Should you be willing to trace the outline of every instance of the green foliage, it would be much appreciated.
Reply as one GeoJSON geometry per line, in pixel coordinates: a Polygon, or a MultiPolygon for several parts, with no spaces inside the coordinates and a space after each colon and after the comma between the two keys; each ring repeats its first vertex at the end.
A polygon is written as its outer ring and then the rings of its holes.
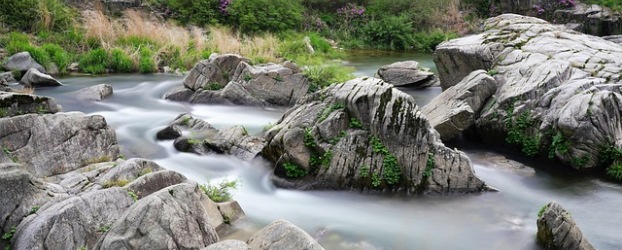
{"type": "Polygon", "coordinates": [[[345,105],[343,103],[339,102],[336,102],[326,107],[321,111],[323,112],[318,113],[318,121],[321,122],[325,120],[331,114],[335,111],[338,110],[345,109],[345,105]]]}
{"type": "Polygon", "coordinates": [[[152,73],[157,71],[157,67],[155,62],[154,59],[154,52],[150,49],[147,47],[141,47],[140,52],[140,56],[138,68],[140,73],[152,73]]]}
{"type": "Polygon", "coordinates": [[[287,162],[288,163],[284,163],[283,166],[286,172],[286,176],[290,178],[297,178],[306,176],[308,174],[306,170],[301,168],[300,168],[294,164],[287,162]]]}
{"type": "Polygon", "coordinates": [[[350,120],[349,127],[355,129],[363,129],[364,127],[361,121],[356,118],[351,118],[350,120]]]}
{"type": "Polygon", "coordinates": [[[401,178],[401,171],[396,157],[391,153],[389,151],[380,140],[377,136],[370,136],[370,141],[372,148],[373,152],[380,154],[384,156],[383,163],[383,169],[382,176],[385,182],[389,185],[393,185],[398,184],[401,178]]]}
{"type": "Polygon", "coordinates": [[[9,54],[14,54],[19,52],[26,51],[27,48],[32,47],[31,43],[30,42],[30,38],[26,34],[18,32],[10,32],[0,40],[0,44],[6,48],[7,52],[9,52],[9,54]]]}
{"type": "Polygon", "coordinates": [[[13,237],[16,231],[16,229],[13,225],[13,227],[11,227],[9,231],[4,233],[2,236],[2,240],[10,241],[13,237]]]}
{"type": "Polygon", "coordinates": [[[374,172],[372,175],[372,187],[376,188],[380,186],[382,182],[382,180],[377,172],[374,172]]]}
{"type": "Polygon", "coordinates": [[[308,34],[308,35],[310,39],[310,42],[313,48],[315,49],[316,53],[325,53],[327,54],[334,53],[334,49],[333,49],[331,44],[317,33],[313,32],[312,32],[308,34]]]}
{"type": "Polygon", "coordinates": [[[618,0],[583,0],[580,2],[583,2],[587,4],[595,4],[603,6],[606,6],[614,10],[621,11],[622,11],[622,2],[618,0]]]}
{"type": "Polygon", "coordinates": [[[427,179],[432,176],[432,171],[435,165],[435,161],[434,154],[432,153],[428,153],[428,157],[427,159],[425,171],[424,170],[423,177],[425,179],[427,179]]]}
{"type": "Polygon", "coordinates": [[[111,56],[110,59],[110,69],[114,70],[115,72],[128,73],[133,72],[136,70],[134,64],[134,63],[129,55],[123,50],[118,48],[115,48],[110,51],[111,56]]]}
{"type": "Polygon", "coordinates": [[[551,141],[551,145],[549,149],[548,159],[554,159],[556,154],[558,153],[562,155],[565,155],[569,153],[569,143],[560,131],[558,131],[552,136],[551,141]]]}
{"type": "Polygon", "coordinates": [[[507,109],[507,116],[505,122],[506,128],[508,132],[507,134],[506,141],[507,143],[520,146],[524,154],[528,156],[535,156],[539,153],[540,149],[540,136],[536,134],[532,136],[528,134],[529,130],[535,125],[535,120],[530,117],[530,112],[526,111],[520,114],[514,120],[514,103],[507,109]]]}
{"type": "Polygon", "coordinates": [[[41,47],[49,56],[52,62],[55,63],[59,70],[60,74],[65,74],[67,71],[67,67],[71,61],[71,57],[67,52],[66,50],[59,46],[60,45],[50,43],[46,43],[41,46],[41,47]]]}
{"type": "Polygon", "coordinates": [[[231,24],[237,28],[240,32],[245,33],[278,32],[295,29],[300,26],[302,19],[303,7],[298,0],[235,0],[227,8],[231,24]]]}
{"type": "Polygon", "coordinates": [[[90,51],[82,55],[79,60],[79,65],[83,72],[94,74],[100,74],[105,73],[107,68],[109,55],[108,55],[107,51],[102,48],[98,48],[90,51]]]}
{"type": "Polygon", "coordinates": [[[327,151],[322,155],[321,160],[321,165],[325,167],[325,168],[329,168],[331,163],[332,157],[333,156],[332,151],[327,151]]]}
{"type": "Polygon", "coordinates": [[[245,74],[244,76],[244,80],[247,82],[251,80],[252,80],[252,75],[248,74],[245,74]]]}
{"type": "Polygon", "coordinates": [[[367,178],[369,175],[370,170],[369,166],[365,165],[359,168],[359,173],[362,178],[367,178]]]}
{"type": "Polygon", "coordinates": [[[622,163],[616,163],[607,168],[606,174],[610,177],[618,181],[622,181],[622,163]]]}
{"type": "Polygon", "coordinates": [[[14,29],[25,31],[50,30],[57,31],[61,31],[69,29],[74,26],[74,18],[77,17],[77,12],[68,6],[61,0],[4,0],[0,2],[0,23],[3,23],[14,29]]]}
{"type": "Polygon", "coordinates": [[[548,206],[549,205],[545,205],[541,207],[538,213],[538,219],[540,219],[544,213],[545,211],[548,206]]]}
{"type": "Polygon", "coordinates": [[[328,65],[315,66],[311,66],[306,69],[304,73],[310,81],[312,86],[309,88],[309,92],[311,93],[328,86],[334,83],[341,83],[349,80],[354,78],[353,72],[354,72],[353,68],[344,66],[340,64],[326,64],[328,65]]]}
{"type": "Polygon", "coordinates": [[[498,70],[494,69],[491,69],[487,71],[487,74],[491,76],[494,76],[498,74],[499,73],[498,70]]]}
{"type": "Polygon", "coordinates": [[[224,86],[219,83],[215,82],[210,82],[210,83],[203,85],[202,89],[203,88],[205,90],[209,90],[216,91],[224,88],[224,86]]]}
{"type": "Polygon", "coordinates": [[[329,142],[330,144],[334,145],[336,144],[347,135],[346,131],[341,131],[338,136],[335,136],[337,137],[331,139],[329,142]]]}
{"type": "Polygon", "coordinates": [[[191,23],[200,26],[204,26],[210,24],[222,23],[226,19],[219,9],[220,5],[220,0],[153,0],[156,7],[172,12],[172,17],[174,18],[183,24],[191,23]]]}
{"type": "Polygon", "coordinates": [[[232,190],[236,190],[240,184],[236,178],[235,180],[224,180],[218,184],[214,184],[208,183],[200,186],[201,190],[214,202],[225,202],[231,200],[232,196],[232,190]]]}
{"type": "Polygon", "coordinates": [[[304,138],[304,142],[305,146],[306,146],[313,149],[313,148],[317,147],[317,144],[314,137],[313,136],[312,132],[312,128],[308,127],[309,128],[305,128],[304,138]]]}
{"type": "Polygon", "coordinates": [[[447,33],[437,30],[428,32],[424,31],[422,32],[418,32],[413,35],[413,46],[417,51],[424,52],[433,52],[439,43],[458,37],[458,35],[454,33],[447,33]]]}
{"type": "Polygon", "coordinates": [[[413,38],[411,35],[413,32],[413,28],[411,23],[407,16],[393,16],[389,15],[377,20],[373,20],[367,23],[363,28],[365,42],[375,48],[379,49],[402,50],[407,50],[410,46],[414,44],[413,38]]]}
{"type": "Polygon", "coordinates": [[[97,231],[97,232],[102,233],[108,232],[110,229],[110,225],[103,225],[101,226],[100,226],[98,230],[97,231]]]}
{"type": "Polygon", "coordinates": [[[481,17],[488,17],[491,13],[490,14],[490,9],[492,1],[490,0],[462,0],[462,4],[474,10],[477,15],[481,17]]]}

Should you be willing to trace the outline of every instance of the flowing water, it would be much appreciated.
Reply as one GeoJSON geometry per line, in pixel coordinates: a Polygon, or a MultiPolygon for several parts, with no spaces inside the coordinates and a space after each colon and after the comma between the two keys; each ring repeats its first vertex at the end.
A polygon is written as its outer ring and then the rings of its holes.
{"type": "MultiPolygon", "coordinates": [[[[570,177],[539,170],[531,177],[496,168],[483,152],[491,151],[483,147],[471,146],[464,150],[471,156],[476,173],[490,185],[498,188],[500,192],[465,195],[433,195],[409,197],[342,191],[306,192],[277,189],[269,181],[270,169],[260,162],[245,162],[226,156],[201,156],[177,152],[170,141],[155,141],[155,133],[181,113],[187,112],[220,128],[242,124],[252,133],[260,133],[264,125],[277,122],[284,110],[212,105],[192,105],[163,100],[162,95],[173,88],[181,86],[182,78],[164,75],[116,75],[96,78],[76,77],[61,79],[65,86],[37,90],[37,94],[55,97],[66,111],[81,111],[86,113],[103,115],[115,129],[124,154],[128,157],[142,157],[152,159],[166,168],[177,171],[198,182],[216,181],[226,178],[240,178],[242,185],[234,195],[247,214],[247,220],[234,228],[228,238],[246,239],[260,228],[277,219],[289,220],[314,236],[327,249],[539,249],[535,242],[536,220],[539,208],[550,201],[557,201],[568,209],[588,239],[599,249],[622,249],[622,217],[618,209],[622,207],[622,186],[602,181],[592,177],[570,177]],[[112,83],[115,92],[113,96],[100,103],[76,101],[71,92],[98,83],[112,83]]],[[[381,65],[400,60],[412,59],[414,55],[355,55],[349,64],[357,68],[357,74],[371,74],[381,65]]],[[[421,106],[441,91],[433,88],[428,90],[411,92],[421,106]]],[[[423,65],[432,65],[429,54],[416,59],[423,60],[423,65]]]]}

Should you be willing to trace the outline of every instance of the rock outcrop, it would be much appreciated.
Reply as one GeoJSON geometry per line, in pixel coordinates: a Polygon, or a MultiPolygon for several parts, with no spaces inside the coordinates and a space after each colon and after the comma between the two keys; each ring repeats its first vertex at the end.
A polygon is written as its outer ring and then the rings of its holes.
{"type": "Polygon", "coordinates": [[[603,37],[603,39],[616,43],[622,45],[622,35],[614,35],[612,36],[607,36],[603,37]]]}
{"type": "Polygon", "coordinates": [[[31,68],[24,74],[20,81],[20,83],[25,85],[27,87],[49,87],[62,86],[62,84],[51,76],[41,72],[35,68],[31,68]]]}
{"type": "Polygon", "coordinates": [[[24,94],[12,92],[6,92],[0,91],[0,118],[3,117],[34,113],[42,114],[49,113],[56,113],[61,111],[61,107],[53,98],[28,94],[24,94]]]}
{"type": "Polygon", "coordinates": [[[28,171],[37,177],[41,177],[68,172],[96,161],[104,161],[116,159],[119,153],[119,148],[114,130],[108,126],[103,116],[87,116],[77,112],[44,115],[36,115],[32,114],[0,119],[0,144],[5,152],[16,161],[23,164],[28,171]]]}
{"type": "Polygon", "coordinates": [[[446,90],[432,100],[432,101],[422,108],[422,112],[428,119],[435,130],[439,132],[443,141],[452,140],[459,136],[463,131],[472,126],[484,105],[489,98],[494,94],[497,89],[497,82],[483,70],[478,70],[471,73],[460,82],[446,90]]]}
{"type": "Polygon", "coordinates": [[[419,63],[416,61],[401,61],[403,62],[398,62],[388,65],[382,66],[377,73],[380,78],[387,83],[391,84],[398,87],[404,87],[425,88],[439,83],[434,73],[426,69],[419,67],[419,63]]]}
{"type": "Polygon", "coordinates": [[[599,36],[619,35],[622,34],[622,12],[617,12],[603,6],[592,4],[577,3],[573,8],[556,10],[553,15],[554,20],[559,23],[569,23],[577,25],[577,30],[584,33],[599,36]]]}
{"type": "Polygon", "coordinates": [[[76,90],[75,95],[78,100],[91,101],[101,101],[106,98],[112,95],[113,93],[113,89],[111,85],[109,84],[100,84],[92,86],[77,91],[76,90]]]}
{"type": "Polygon", "coordinates": [[[489,144],[510,146],[530,156],[546,156],[578,169],[608,167],[620,157],[614,153],[622,147],[622,112],[620,106],[622,99],[621,81],[622,63],[622,46],[604,39],[568,30],[559,25],[553,25],[537,18],[506,14],[486,20],[484,33],[452,40],[439,45],[435,53],[435,59],[444,90],[448,89],[475,70],[485,69],[498,81],[498,88],[492,97],[487,101],[469,133],[489,144]]]}
{"type": "Polygon", "coordinates": [[[21,52],[15,54],[8,58],[2,66],[7,70],[12,71],[18,71],[23,73],[27,71],[32,68],[38,70],[39,72],[46,73],[45,68],[35,61],[31,56],[29,52],[21,52]]]}
{"type": "Polygon", "coordinates": [[[310,84],[299,68],[292,64],[279,65],[275,64],[269,64],[254,66],[249,64],[250,60],[237,55],[227,54],[223,55],[213,54],[209,59],[197,63],[184,80],[184,87],[173,91],[165,96],[166,99],[177,101],[187,101],[193,103],[226,104],[262,106],[291,106],[307,94],[310,84]]]}
{"type": "Polygon", "coordinates": [[[591,250],[595,249],[583,235],[581,231],[572,218],[569,212],[567,211],[556,202],[551,202],[541,209],[538,215],[537,225],[538,229],[537,234],[537,241],[547,249],[564,250],[591,250]]]}
{"type": "Polygon", "coordinates": [[[265,250],[270,249],[294,249],[317,250],[324,250],[310,235],[290,222],[283,220],[278,220],[273,222],[255,234],[247,241],[251,249],[265,250]]]}
{"type": "Polygon", "coordinates": [[[276,125],[268,131],[266,137],[267,145],[260,154],[274,164],[277,186],[304,189],[362,189],[391,191],[420,192],[424,190],[441,193],[454,192],[471,192],[485,190],[486,186],[474,173],[469,160],[463,153],[445,147],[440,141],[437,134],[431,127],[427,119],[422,115],[413,98],[379,79],[366,77],[351,80],[342,84],[336,84],[315,93],[288,110],[276,125]]]}
{"type": "Polygon", "coordinates": [[[16,81],[12,72],[1,72],[0,75],[0,85],[7,85],[11,83],[16,82],[16,81]]]}

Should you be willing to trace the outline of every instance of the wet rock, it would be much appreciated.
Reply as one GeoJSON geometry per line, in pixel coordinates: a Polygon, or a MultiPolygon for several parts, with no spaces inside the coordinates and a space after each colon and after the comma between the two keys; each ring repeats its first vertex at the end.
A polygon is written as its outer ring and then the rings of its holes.
{"type": "Polygon", "coordinates": [[[556,202],[552,202],[543,207],[538,216],[537,225],[538,229],[537,234],[537,241],[547,249],[580,250],[592,250],[594,248],[583,235],[581,231],[572,218],[569,212],[567,211],[556,202]]]}
{"type": "Polygon", "coordinates": [[[32,58],[29,52],[21,52],[15,54],[7,59],[5,63],[4,62],[2,66],[7,70],[12,71],[16,71],[25,72],[32,68],[38,70],[39,72],[46,73],[45,69],[38,63],[32,58]]]}
{"type": "Polygon", "coordinates": [[[156,137],[157,140],[172,140],[182,136],[182,133],[180,129],[175,126],[168,126],[163,129],[157,132],[156,137]]]}
{"type": "Polygon", "coordinates": [[[22,78],[21,77],[20,83],[25,85],[27,87],[47,87],[62,86],[62,84],[58,81],[49,75],[45,74],[34,68],[30,68],[26,73],[22,78]]]}
{"type": "Polygon", "coordinates": [[[133,204],[133,200],[127,192],[119,187],[110,189],[94,191],[70,198],[49,206],[41,208],[37,215],[28,218],[20,224],[13,241],[13,249],[77,249],[84,247],[91,249],[95,244],[100,235],[109,228],[116,219],[133,204]]]}
{"type": "Polygon", "coordinates": [[[16,81],[12,72],[3,72],[1,73],[0,74],[0,85],[8,85],[11,83],[17,82],[16,81]]]}
{"type": "Polygon", "coordinates": [[[75,112],[61,113],[50,115],[36,115],[32,114],[0,119],[0,143],[3,147],[17,162],[22,163],[29,172],[38,177],[42,177],[69,172],[86,165],[96,162],[102,162],[116,159],[119,153],[119,148],[114,130],[108,126],[104,118],[98,115],[86,117],[83,113],[75,112]]]}
{"type": "Polygon", "coordinates": [[[290,63],[286,66],[275,64],[268,64],[253,66],[248,63],[249,59],[234,55],[223,55],[213,54],[210,59],[199,62],[191,71],[184,81],[184,88],[175,90],[166,95],[166,99],[177,101],[187,101],[193,103],[226,104],[262,106],[290,106],[305,95],[310,87],[310,83],[303,74],[298,71],[290,63]]]}
{"type": "Polygon", "coordinates": [[[241,126],[235,126],[221,131],[214,136],[206,139],[204,145],[208,148],[220,154],[225,154],[232,155],[243,160],[251,160],[262,150],[265,145],[265,141],[263,139],[249,135],[245,128],[241,126]]]}
{"type": "Polygon", "coordinates": [[[219,238],[215,230],[223,220],[215,204],[204,195],[196,184],[179,184],[159,191],[139,200],[133,205],[114,222],[108,231],[100,239],[94,249],[134,249],[138,248],[151,249],[200,249],[217,242],[219,238]]]}
{"type": "Polygon", "coordinates": [[[14,116],[19,115],[33,113],[37,113],[41,114],[48,113],[56,113],[61,111],[61,106],[57,104],[56,100],[50,97],[41,96],[11,92],[12,93],[0,91],[0,117],[14,116]]]}
{"type": "Polygon", "coordinates": [[[434,74],[434,73],[420,67],[418,61],[401,61],[403,62],[398,62],[388,65],[382,66],[377,73],[381,79],[390,84],[400,87],[408,87],[423,88],[431,86],[439,82],[434,74]]]}
{"type": "Polygon", "coordinates": [[[474,71],[457,84],[449,88],[433,99],[432,101],[422,108],[422,113],[429,119],[430,123],[440,135],[443,141],[451,140],[456,138],[465,130],[474,124],[476,118],[486,102],[497,90],[497,82],[483,70],[474,71]]]}
{"type": "Polygon", "coordinates": [[[621,80],[622,64],[622,45],[596,37],[567,30],[562,26],[550,24],[540,19],[510,14],[504,14],[487,20],[482,34],[451,40],[438,46],[434,57],[444,89],[456,85],[460,79],[475,70],[482,69],[494,76],[499,86],[494,95],[485,104],[469,134],[490,145],[502,145],[522,152],[529,156],[548,156],[576,169],[605,168],[610,164],[598,164],[608,161],[599,154],[603,147],[622,148],[622,112],[618,104],[622,102],[621,80]]]}
{"type": "Polygon", "coordinates": [[[92,86],[79,90],[74,93],[77,99],[85,101],[101,101],[106,98],[112,95],[113,93],[113,89],[111,85],[107,84],[97,84],[99,85],[92,86]]]}
{"type": "Polygon", "coordinates": [[[469,192],[485,190],[486,186],[474,173],[469,159],[461,152],[446,148],[440,141],[437,134],[432,128],[417,106],[413,98],[379,79],[364,77],[333,85],[310,96],[285,113],[278,123],[266,133],[267,145],[260,154],[274,165],[277,178],[275,184],[282,187],[305,189],[365,189],[397,192],[402,191],[414,193],[425,190],[433,192],[469,192]]]}
{"type": "Polygon", "coordinates": [[[225,240],[213,244],[206,247],[201,250],[251,250],[251,248],[245,242],[238,240],[225,240]]]}
{"type": "Polygon", "coordinates": [[[290,222],[283,220],[278,220],[273,222],[255,234],[247,241],[251,249],[298,249],[317,250],[324,249],[308,234],[290,222]]]}

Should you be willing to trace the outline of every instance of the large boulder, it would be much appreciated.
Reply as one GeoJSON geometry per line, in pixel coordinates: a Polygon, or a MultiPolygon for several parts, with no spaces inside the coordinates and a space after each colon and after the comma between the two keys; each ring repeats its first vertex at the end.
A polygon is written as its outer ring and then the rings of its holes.
{"type": "Polygon", "coordinates": [[[565,210],[562,206],[555,202],[551,202],[541,209],[538,215],[537,224],[537,241],[547,249],[560,250],[591,250],[595,249],[583,235],[581,231],[571,216],[569,212],[565,210]]]}
{"type": "Polygon", "coordinates": [[[522,152],[529,156],[546,156],[578,169],[587,169],[597,167],[607,168],[622,157],[617,152],[622,151],[622,110],[620,106],[622,99],[621,81],[622,63],[622,46],[604,39],[568,30],[562,26],[550,24],[540,19],[510,14],[504,14],[487,20],[482,34],[456,39],[440,44],[435,53],[435,59],[444,90],[448,89],[473,71],[481,69],[488,71],[498,81],[498,88],[493,96],[487,101],[475,122],[470,134],[487,143],[495,145],[504,145],[522,152]]]}
{"type": "Polygon", "coordinates": [[[218,241],[219,237],[215,230],[223,220],[215,204],[206,196],[201,191],[197,184],[179,184],[156,192],[139,200],[124,213],[120,217],[100,239],[94,249],[200,249],[218,241]]]}
{"type": "Polygon", "coordinates": [[[6,69],[10,71],[16,71],[25,72],[32,68],[33,68],[41,72],[46,73],[45,68],[35,61],[31,56],[29,52],[21,52],[15,54],[7,59],[5,63],[4,62],[2,66],[6,69]]]}
{"type": "Polygon", "coordinates": [[[285,113],[278,123],[268,131],[266,137],[267,145],[260,154],[274,164],[277,186],[304,189],[361,189],[416,193],[425,190],[435,192],[472,192],[486,189],[486,185],[474,173],[469,159],[461,152],[445,147],[417,106],[413,98],[378,79],[365,77],[351,80],[342,84],[335,84],[313,94],[285,113]]]}
{"type": "Polygon", "coordinates": [[[20,83],[25,85],[27,87],[48,87],[63,86],[60,82],[49,75],[41,72],[35,68],[31,68],[21,77],[20,83]]]}
{"type": "Polygon", "coordinates": [[[86,116],[82,113],[76,112],[43,115],[36,115],[32,114],[0,119],[0,143],[4,152],[9,154],[16,161],[23,164],[28,171],[38,177],[42,177],[69,172],[73,170],[92,163],[113,160],[117,158],[119,153],[119,148],[114,130],[108,126],[104,118],[98,115],[92,116],[86,116]]]}
{"type": "Polygon", "coordinates": [[[176,101],[187,101],[193,103],[226,104],[263,106],[291,106],[308,93],[307,92],[311,84],[295,65],[268,64],[255,66],[249,65],[249,59],[229,54],[223,55],[213,54],[210,59],[199,62],[191,71],[184,81],[184,87],[168,93],[165,98],[176,101]]]}
{"type": "Polygon", "coordinates": [[[0,91],[0,118],[2,117],[19,115],[31,113],[37,113],[41,114],[48,113],[56,113],[61,111],[61,106],[57,104],[56,100],[50,97],[38,96],[29,94],[25,94],[13,92],[6,92],[0,91]]]}
{"type": "Polygon", "coordinates": [[[401,61],[403,62],[398,62],[388,65],[382,66],[377,73],[380,78],[384,81],[395,86],[402,87],[408,87],[423,88],[431,86],[438,83],[438,80],[434,74],[434,73],[426,69],[419,67],[419,63],[416,61],[401,61]]]}
{"type": "Polygon", "coordinates": [[[94,246],[100,235],[106,231],[118,217],[134,203],[128,192],[120,188],[113,188],[102,190],[94,191],[79,195],[48,206],[41,207],[36,215],[25,219],[17,229],[13,243],[13,249],[78,249],[84,247],[90,249],[94,246]]]}
{"type": "Polygon", "coordinates": [[[100,84],[92,86],[76,91],[74,94],[78,100],[91,101],[101,101],[106,98],[112,95],[113,93],[113,89],[111,85],[109,84],[100,84]]]}
{"type": "Polygon", "coordinates": [[[497,82],[483,70],[478,70],[471,73],[460,82],[443,92],[422,108],[422,112],[429,120],[434,129],[439,132],[443,141],[451,140],[459,136],[462,131],[472,126],[475,120],[483,106],[494,93],[497,89],[497,82]]]}
{"type": "Polygon", "coordinates": [[[324,248],[319,245],[310,235],[290,222],[283,220],[278,220],[273,222],[255,234],[247,241],[251,249],[262,250],[298,249],[311,250],[323,250],[324,248]]]}

